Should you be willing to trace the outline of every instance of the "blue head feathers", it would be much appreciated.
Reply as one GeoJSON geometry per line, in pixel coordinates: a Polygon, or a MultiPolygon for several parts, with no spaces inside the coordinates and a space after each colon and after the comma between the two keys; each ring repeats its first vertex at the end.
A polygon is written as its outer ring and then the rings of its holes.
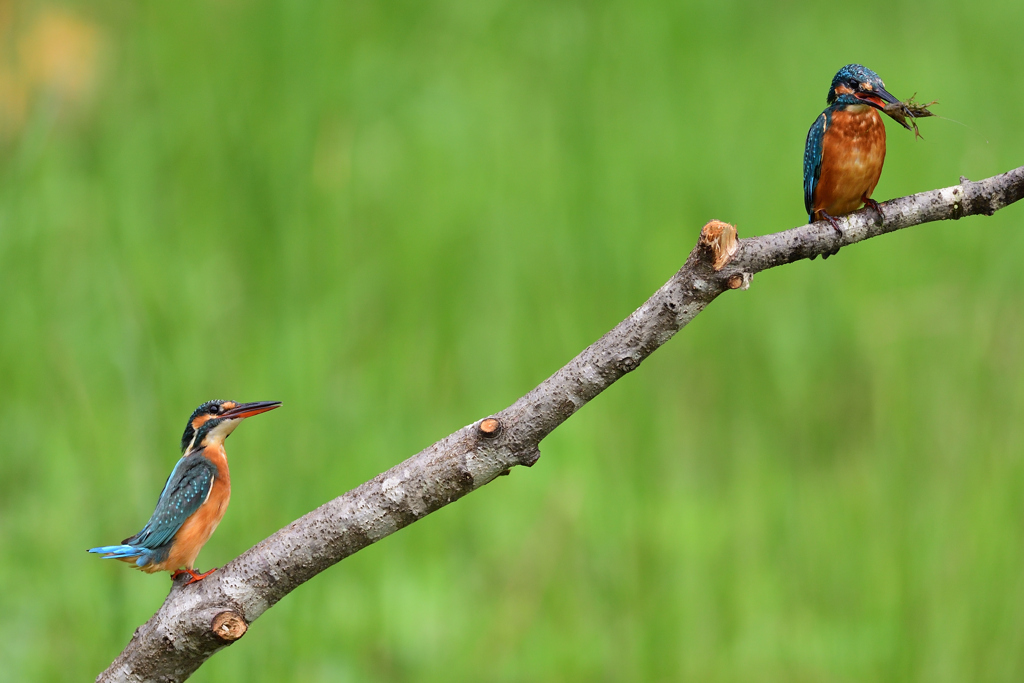
{"type": "Polygon", "coordinates": [[[833,78],[827,98],[827,103],[831,105],[844,93],[853,93],[865,89],[863,85],[868,84],[868,90],[884,90],[884,84],[878,74],[860,64],[848,64],[840,69],[833,78]]]}

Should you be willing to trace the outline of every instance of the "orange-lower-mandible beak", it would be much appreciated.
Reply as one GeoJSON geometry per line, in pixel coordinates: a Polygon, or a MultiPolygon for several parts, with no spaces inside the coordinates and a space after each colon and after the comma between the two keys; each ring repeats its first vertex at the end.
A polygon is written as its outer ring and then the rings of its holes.
{"type": "Polygon", "coordinates": [[[900,101],[882,87],[876,87],[872,90],[863,90],[855,93],[855,97],[876,108],[881,110],[885,108],[886,104],[892,104],[900,101]]]}

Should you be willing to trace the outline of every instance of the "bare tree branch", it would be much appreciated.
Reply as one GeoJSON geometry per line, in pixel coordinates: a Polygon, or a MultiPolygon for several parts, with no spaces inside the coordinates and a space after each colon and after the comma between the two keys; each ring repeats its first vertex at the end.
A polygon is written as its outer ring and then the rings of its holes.
{"type": "Polygon", "coordinates": [[[333,564],[480,487],[517,465],[531,466],[539,457],[538,443],[566,419],[665,343],[726,289],[746,288],[756,272],[795,261],[833,253],[840,247],[909,226],[979,214],[990,214],[1024,197],[1024,167],[975,183],[962,178],[960,184],[883,203],[884,225],[870,208],[840,219],[841,235],[824,221],[765,236],[737,240],[734,227],[717,221],[707,224],[684,266],[642,306],[541,384],[500,413],[464,427],[384,473],[298,519],[249,550],[201,582],[184,587],[180,578],[157,613],[136,631],[127,647],[97,681],[184,681],[215,652],[241,637],[253,621],[295,588],[333,564]]]}

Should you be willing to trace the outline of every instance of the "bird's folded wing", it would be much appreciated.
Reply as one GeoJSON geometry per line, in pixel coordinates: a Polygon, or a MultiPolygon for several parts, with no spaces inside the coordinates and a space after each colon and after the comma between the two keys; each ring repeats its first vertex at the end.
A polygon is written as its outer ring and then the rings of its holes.
{"type": "Polygon", "coordinates": [[[805,207],[809,214],[813,211],[814,191],[820,177],[824,134],[828,126],[828,114],[826,112],[821,114],[811,127],[807,137],[803,162],[804,191],[805,207]]]}
{"type": "Polygon", "coordinates": [[[151,518],[140,532],[122,543],[154,549],[168,544],[188,517],[192,515],[208,499],[217,471],[216,466],[200,453],[193,452],[180,459],[167,481],[151,518]]]}

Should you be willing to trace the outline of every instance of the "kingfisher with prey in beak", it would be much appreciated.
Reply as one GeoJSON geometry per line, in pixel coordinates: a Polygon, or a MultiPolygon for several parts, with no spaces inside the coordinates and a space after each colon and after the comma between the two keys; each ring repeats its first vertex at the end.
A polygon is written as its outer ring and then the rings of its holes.
{"type": "Polygon", "coordinates": [[[200,580],[212,573],[215,569],[199,574],[194,568],[195,559],[216,528],[225,513],[230,497],[230,477],[224,442],[243,419],[280,407],[281,401],[269,401],[248,403],[214,400],[201,404],[189,417],[181,442],[183,456],[175,466],[167,480],[151,517],[141,531],[116,545],[93,548],[87,551],[131,563],[144,572],[172,571],[172,580],[187,573],[190,577],[185,586],[200,580]]]}
{"type": "MultiPolygon", "coordinates": [[[[804,199],[810,222],[827,219],[835,230],[841,233],[836,217],[853,212],[865,204],[877,211],[884,222],[884,217],[877,202],[870,197],[880,177],[885,157],[886,145],[885,127],[879,114],[887,105],[900,102],[884,88],[884,84],[876,73],[859,64],[849,64],[840,69],[833,79],[827,98],[828,106],[812,125],[807,137],[803,163],[804,199]]],[[[910,126],[904,120],[901,124],[909,130],[910,126]]]]}

